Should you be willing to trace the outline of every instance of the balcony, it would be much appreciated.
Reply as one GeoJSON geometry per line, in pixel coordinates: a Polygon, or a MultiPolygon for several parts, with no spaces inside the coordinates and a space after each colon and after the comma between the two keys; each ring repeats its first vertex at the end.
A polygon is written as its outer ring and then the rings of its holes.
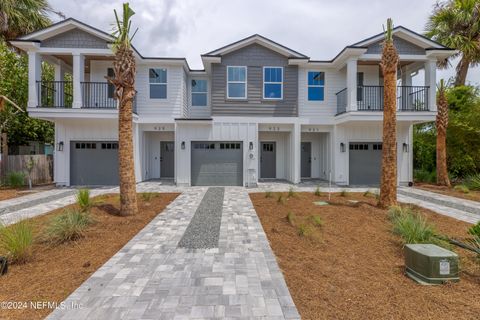
{"type": "MultiPolygon", "coordinates": [[[[429,103],[428,99],[429,95],[429,87],[425,86],[397,86],[397,111],[402,112],[414,112],[429,111],[429,103]]],[[[384,87],[382,86],[357,86],[357,109],[349,111],[383,111],[384,87]]],[[[347,112],[347,87],[337,93],[337,115],[347,112]]]]}
{"type": "MultiPolygon", "coordinates": [[[[37,81],[37,87],[38,107],[43,108],[73,108],[73,81],[37,81]]],[[[103,110],[110,109],[117,109],[117,101],[114,97],[114,86],[106,82],[80,82],[82,100],[80,109],[99,109],[103,110]]],[[[136,113],[136,98],[134,98],[133,105],[133,112],[136,113]]]]}

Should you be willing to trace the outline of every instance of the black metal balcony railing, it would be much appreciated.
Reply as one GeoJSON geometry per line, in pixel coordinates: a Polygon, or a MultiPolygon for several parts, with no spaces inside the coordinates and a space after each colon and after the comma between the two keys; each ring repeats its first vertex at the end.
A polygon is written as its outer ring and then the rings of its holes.
{"type": "MultiPolygon", "coordinates": [[[[429,87],[423,86],[397,86],[397,111],[428,111],[428,97],[429,87]]],[[[357,111],[383,111],[384,101],[384,86],[357,86],[357,111]]],[[[337,114],[346,112],[347,98],[347,89],[344,89],[337,93],[337,114]]]]}
{"type": "Polygon", "coordinates": [[[337,99],[337,114],[340,114],[346,112],[347,102],[347,88],[346,88],[336,93],[337,99]]]}
{"type": "MultiPolygon", "coordinates": [[[[53,108],[71,108],[73,100],[73,82],[69,81],[37,81],[38,105],[40,107],[53,108]]],[[[81,87],[82,101],[81,108],[94,109],[117,109],[117,101],[114,97],[114,86],[106,82],[81,82],[81,87]]],[[[137,114],[136,97],[135,95],[133,102],[133,112],[137,114]]]]}
{"type": "Polygon", "coordinates": [[[117,101],[114,97],[114,86],[106,82],[81,82],[82,94],[82,108],[98,108],[113,109],[117,108],[117,101]]]}
{"type": "Polygon", "coordinates": [[[71,108],[73,99],[73,83],[70,81],[37,81],[38,106],[44,107],[57,108],[71,108]]]}

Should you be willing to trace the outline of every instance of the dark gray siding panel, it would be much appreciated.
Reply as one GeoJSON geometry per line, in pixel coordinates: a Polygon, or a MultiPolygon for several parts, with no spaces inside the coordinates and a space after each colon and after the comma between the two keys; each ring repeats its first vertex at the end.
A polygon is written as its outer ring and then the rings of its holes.
{"type": "Polygon", "coordinates": [[[217,116],[280,116],[284,117],[293,116],[298,116],[298,70],[297,66],[289,66],[287,58],[262,46],[254,44],[223,56],[221,64],[214,64],[212,67],[212,115],[217,116]],[[226,73],[227,66],[247,66],[247,100],[228,100],[226,92],[226,73]],[[284,68],[283,100],[263,100],[263,66],[278,66],[284,68]]]}
{"type": "MultiPolygon", "coordinates": [[[[422,48],[401,38],[397,37],[394,36],[394,41],[395,47],[396,47],[399,54],[405,54],[424,55],[426,51],[422,48]]],[[[382,44],[383,40],[381,40],[369,46],[366,53],[369,54],[380,54],[382,51],[382,44]]]]}
{"type": "Polygon", "coordinates": [[[107,42],[104,40],[97,37],[77,28],[76,28],[53,37],[41,42],[41,47],[71,48],[85,48],[104,49],[108,49],[107,42]]]}

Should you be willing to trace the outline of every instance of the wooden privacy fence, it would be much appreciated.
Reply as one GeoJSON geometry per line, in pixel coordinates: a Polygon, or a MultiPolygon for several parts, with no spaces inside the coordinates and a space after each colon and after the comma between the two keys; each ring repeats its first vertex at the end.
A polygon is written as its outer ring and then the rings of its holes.
{"type": "Polygon", "coordinates": [[[26,173],[25,174],[28,180],[27,164],[32,158],[35,163],[32,170],[31,175],[33,185],[34,184],[40,184],[49,183],[53,182],[53,155],[9,155],[6,165],[6,174],[13,171],[26,173]]]}

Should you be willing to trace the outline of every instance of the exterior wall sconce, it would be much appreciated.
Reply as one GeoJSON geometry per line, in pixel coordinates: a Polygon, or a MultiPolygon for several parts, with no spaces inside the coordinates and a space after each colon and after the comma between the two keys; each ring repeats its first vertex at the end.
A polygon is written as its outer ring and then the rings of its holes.
{"type": "Polygon", "coordinates": [[[185,150],[185,141],[182,141],[181,144],[181,149],[184,150],[185,150]]]}
{"type": "Polygon", "coordinates": [[[408,153],[409,151],[409,145],[407,143],[403,143],[403,151],[404,153],[408,153]]]}
{"type": "Polygon", "coordinates": [[[253,142],[249,142],[249,150],[253,150],[253,142]]]}
{"type": "Polygon", "coordinates": [[[343,154],[345,151],[345,145],[342,141],[340,144],[340,150],[343,154]]]}
{"type": "Polygon", "coordinates": [[[57,144],[57,150],[59,151],[63,151],[64,149],[64,143],[65,142],[61,141],[57,144]]]}

